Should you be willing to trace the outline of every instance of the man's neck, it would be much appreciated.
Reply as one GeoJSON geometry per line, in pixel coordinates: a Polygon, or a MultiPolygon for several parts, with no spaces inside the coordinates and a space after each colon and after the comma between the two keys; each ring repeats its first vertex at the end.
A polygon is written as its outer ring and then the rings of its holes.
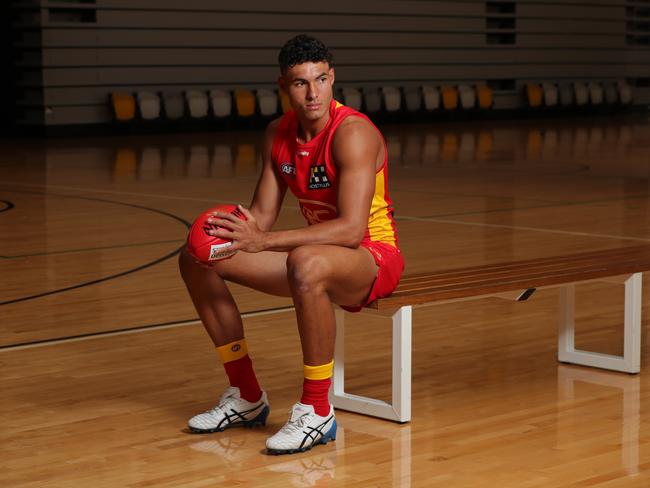
{"type": "Polygon", "coordinates": [[[328,122],[330,117],[329,109],[320,119],[312,120],[305,120],[299,119],[297,137],[300,142],[307,143],[319,134],[324,129],[328,122]]]}

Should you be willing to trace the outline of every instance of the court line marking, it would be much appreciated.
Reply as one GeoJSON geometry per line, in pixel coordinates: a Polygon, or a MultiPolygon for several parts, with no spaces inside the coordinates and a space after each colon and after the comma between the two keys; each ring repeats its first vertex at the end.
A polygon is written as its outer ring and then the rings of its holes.
{"type": "Polygon", "coordinates": [[[522,226],[515,226],[500,224],[494,224],[443,219],[426,217],[408,217],[403,216],[395,218],[398,220],[432,222],[449,224],[496,228],[547,233],[552,234],[568,235],[586,237],[595,237],[609,239],[625,240],[646,242],[650,242],[650,238],[602,234],[589,233],[573,231],[556,230],[522,226]]]}
{"type": "MultiPolygon", "coordinates": [[[[116,330],[84,334],[80,335],[60,338],[37,341],[12,345],[0,346],[0,353],[10,351],[30,349],[74,342],[78,342],[109,337],[140,333],[155,330],[162,330],[176,328],[201,324],[200,318],[181,321],[159,324],[148,325],[116,330]]],[[[294,306],[288,306],[269,309],[264,309],[241,313],[241,318],[248,318],[283,313],[295,310],[294,306]]]]}
{"type": "MultiPolygon", "coordinates": [[[[139,197],[156,198],[172,200],[223,203],[233,203],[232,200],[223,200],[208,198],[203,198],[179,196],[143,193],[114,190],[98,189],[83,187],[79,187],[60,185],[50,185],[5,181],[4,184],[21,186],[45,188],[45,189],[68,190],[90,193],[101,193],[139,197]]],[[[488,198],[505,199],[514,198],[523,201],[528,201],[543,202],[547,204],[564,204],[564,202],[558,202],[546,200],[513,197],[509,197],[501,195],[482,195],[442,192],[428,192],[420,190],[414,192],[432,195],[439,195],[451,197],[455,196],[465,198],[488,198]]],[[[287,205],[283,205],[283,208],[299,209],[299,206],[287,205]]],[[[409,192],[410,191],[395,187],[393,191],[409,192]]]]}
{"type": "MultiPolygon", "coordinates": [[[[125,271],[93,280],[62,288],[0,302],[0,306],[17,303],[57,294],[111,280],[131,274],[153,266],[170,258],[180,253],[185,246],[185,243],[175,250],[155,260],[125,271]]],[[[142,205],[84,196],[59,194],[51,193],[50,195],[74,199],[94,201],[135,208],[152,212],[169,217],[184,225],[187,231],[191,226],[191,223],[180,217],[163,210],[147,207],[142,205]]],[[[42,195],[47,195],[46,192],[30,190],[21,190],[11,189],[6,191],[20,193],[42,195]]]]}
{"type": "Polygon", "coordinates": [[[0,258],[9,259],[15,259],[29,257],[45,256],[89,252],[104,250],[139,247],[162,244],[183,242],[183,239],[173,239],[171,240],[152,241],[141,243],[127,244],[108,246],[89,248],[70,249],[58,251],[54,251],[28,254],[6,255],[0,255],[0,258]]]}
{"type": "MultiPolygon", "coordinates": [[[[515,226],[443,219],[435,217],[419,217],[396,215],[396,220],[444,223],[459,225],[478,226],[547,233],[553,234],[603,238],[645,242],[649,243],[650,239],[637,237],[575,232],[531,227],[515,226]]],[[[84,192],[98,192],[168,199],[211,202],[218,203],[231,203],[233,202],[213,199],[205,199],[189,197],[178,197],[166,195],[146,194],[131,192],[123,192],[111,190],[99,190],[77,187],[69,187],[58,185],[48,185],[24,183],[4,182],[6,184],[16,184],[20,186],[34,186],[38,187],[66,189],[84,192]]],[[[601,203],[609,203],[634,199],[648,198],[648,195],[634,195],[632,196],[624,196],[619,199],[612,198],[601,200],[592,200],[584,202],[574,202],[528,207],[519,207],[514,210],[521,210],[568,205],[574,206],[601,203]]],[[[506,211],[511,209],[503,209],[491,211],[477,211],[473,213],[480,215],[489,212],[506,211]]],[[[283,205],[283,208],[299,209],[299,206],[283,205]]],[[[452,215],[471,215],[471,213],[464,214],[448,214],[452,215]]]]}
{"type": "Polygon", "coordinates": [[[12,202],[5,200],[0,200],[0,203],[2,203],[6,205],[4,208],[0,208],[0,213],[8,211],[13,209],[15,206],[12,202]]]}

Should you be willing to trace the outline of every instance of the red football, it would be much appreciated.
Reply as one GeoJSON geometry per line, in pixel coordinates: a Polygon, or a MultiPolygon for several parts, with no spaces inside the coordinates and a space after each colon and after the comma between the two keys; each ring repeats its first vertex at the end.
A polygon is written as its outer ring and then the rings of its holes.
{"type": "Polygon", "coordinates": [[[228,204],[222,204],[203,212],[193,223],[190,229],[187,240],[187,250],[195,259],[203,263],[207,263],[228,258],[234,255],[236,252],[229,249],[232,244],[231,239],[225,239],[208,234],[209,230],[221,228],[219,226],[206,222],[212,213],[216,211],[230,213],[245,221],[246,218],[236,205],[228,204]]]}

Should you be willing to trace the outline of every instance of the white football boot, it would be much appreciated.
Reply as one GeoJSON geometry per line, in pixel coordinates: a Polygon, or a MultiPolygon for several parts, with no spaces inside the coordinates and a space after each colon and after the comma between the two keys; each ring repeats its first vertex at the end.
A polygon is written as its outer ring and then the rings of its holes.
{"type": "Polygon", "coordinates": [[[289,420],[278,432],[266,441],[267,453],[272,454],[286,454],[306,451],[319,444],[327,444],[330,440],[335,441],[337,426],[332,405],[327,416],[322,417],[315,414],[313,406],[300,403],[296,403],[291,410],[289,420]]]}
{"type": "Polygon", "coordinates": [[[189,429],[195,433],[202,433],[221,432],[228,428],[238,426],[243,426],[252,427],[258,424],[264,426],[270,410],[266,392],[262,391],[262,397],[256,402],[249,402],[241,397],[239,388],[230,386],[225,390],[220,399],[218,405],[210,410],[191,418],[188,423],[189,429]]]}

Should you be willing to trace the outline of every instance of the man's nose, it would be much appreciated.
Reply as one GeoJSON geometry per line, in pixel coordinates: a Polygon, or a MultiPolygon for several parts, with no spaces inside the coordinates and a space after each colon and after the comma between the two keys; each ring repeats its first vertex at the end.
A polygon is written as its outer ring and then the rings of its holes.
{"type": "Polygon", "coordinates": [[[316,99],[318,96],[318,92],[317,87],[315,83],[311,83],[310,82],[308,91],[307,96],[310,100],[316,99]]]}

